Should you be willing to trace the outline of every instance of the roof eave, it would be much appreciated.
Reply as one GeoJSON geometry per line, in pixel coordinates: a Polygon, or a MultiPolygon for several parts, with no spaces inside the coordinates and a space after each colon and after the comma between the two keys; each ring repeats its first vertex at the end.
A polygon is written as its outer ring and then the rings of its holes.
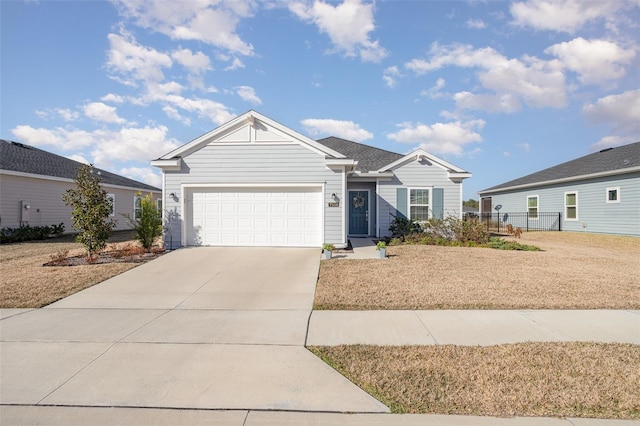
{"type": "Polygon", "coordinates": [[[157,167],[165,171],[180,171],[182,164],[182,158],[172,158],[170,159],[160,159],[152,160],[151,163],[152,166],[157,167]]]}

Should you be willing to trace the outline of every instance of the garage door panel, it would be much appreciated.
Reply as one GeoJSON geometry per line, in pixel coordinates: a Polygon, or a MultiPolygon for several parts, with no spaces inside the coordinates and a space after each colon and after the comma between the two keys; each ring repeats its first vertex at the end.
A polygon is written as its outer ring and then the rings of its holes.
{"type": "Polygon", "coordinates": [[[245,188],[193,189],[192,218],[192,228],[187,230],[187,243],[195,245],[285,246],[319,246],[322,242],[322,194],[321,187],[315,188],[245,188]]]}

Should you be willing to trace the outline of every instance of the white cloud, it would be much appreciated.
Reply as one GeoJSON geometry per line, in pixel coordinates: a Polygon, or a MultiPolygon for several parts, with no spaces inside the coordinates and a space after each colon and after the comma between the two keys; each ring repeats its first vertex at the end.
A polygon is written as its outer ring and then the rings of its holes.
{"type": "Polygon", "coordinates": [[[230,71],[238,69],[245,68],[245,66],[243,62],[238,58],[234,58],[231,64],[225,68],[223,69],[226,71],[230,71]]]}
{"type": "Polygon", "coordinates": [[[177,121],[179,121],[188,126],[191,124],[191,120],[188,118],[181,115],[176,108],[175,108],[171,106],[167,105],[162,108],[162,109],[168,117],[177,121]]]}
{"type": "Polygon", "coordinates": [[[360,125],[350,121],[346,121],[330,119],[310,119],[302,119],[301,123],[307,131],[313,136],[326,135],[330,135],[358,142],[361,142],[373,138],[373,134],[372,133],[361,128],[360,125]]]}
{"type": "Polygon", "coordinates": [[[211,69],[211,65],[209,57],[199,51],[195,53],[188,49],[180,49],[172,52],[171,57],[186,68],[187,68],[190,73],[195,74],[201,74],[206,71],[211,69]]]}
{"type": "Polygon", "coordinates": [[[486,23],[480,19],[468,19],[465,24],[468,28],[473,29],[482,29],[486,28],[486,23]]]}
{"type": "Polygon", "coordinates": [[[531,148],[529,143],[521,143],[517,145],[524,153],[529,153],[531,148]]]}
{"type": "Polygon", "coordinates": [[[450,46],[444,46],[434,43],[430,50],[430,60],[414,59],[405,63],[405,67],[419,75],[448,66],[479,69],[477,75],[484,88],[491,90],[496,93],[488,95],[476,95],[466,92],[459,93],[460,108],[483,109],[498,111],[511,112],[522,102],[536,108],[549,107],[558,108],[566,105],[565,81],[560,61],[545,61],[527,55],[519,59],[510,59],[489,47],[475,49],[469,45],[454,44],[450,46]]]}
{"type": "Polygon", "coordinates": [[[552,45],[545,49],[545,53],[551,54],[559,58],[565,67],[577,73],[582,84],[598,84],[623,77],[626,72],[624,65],[629,64],[635,56],[635,51],[623,49],[614,42],[603,40],[585,40],[581,36],[570,41],[552,45]]]}
{"type": "Polygon", "coordinates": [[[437,99],[442,97],[443,95],[440,91],[446,84],[445,80],[442,78],[438,78],[435,85],[429,89],[421,91],[420,95],[422,96],[426,96],[432,99],[437,99]]]}
{"type": "Polygon", "coordinates": [[[144,183],[160,188],[162,187],[162,181],[160,172],[149,167],[141,168],[143,167],[130,167],[126,168],[122,168],[119,173],[121,175],[144,183]]]}
{"type": "Polygon", "coordinates": [[[289,3],[289,8],[296,16],[305,21],[314,23],[322,33],[327,33],[334,46],[334,51],[342,52],[349,57],[359,56],[363,62],[379,62],[389,54],[378,42],[370,39],[369,34],[375,29],[373,4],[364,4],[359,0],[345,0],[340,4],[334,6],[319,0],[314,0],[311,4],[300,2],[289,3]]]}
{"type": "Polygon", "coordinates": [[[108,38],[110,45],[108,53],[107,67],[111,72],[120,73],[123,77],[122,83],[130,85],[135,85],[135,80],[148,81],[160,81],[164,79],[164,74],[162,69],[172,65],[171,57],[165,53],[157,51],[156,49],[138,44],[133,37],[125,32],[124,34],[109,34],[108,38]]]}
{"type": "Polygon", "coordinates": [[[122,96],[110,93],[100,98],[101,101],[106,102],[118,103],[122,103],[124,102],[124,98],[122,96]]]}
{"type": "Polygon", "coordinates": [[[384,70],[383,75],[383,79],[388,87],[392,88],[396,87],[397,83],[397,78],[402,77],[402,74],[397,66],[390,66],[384,70]]]}
{"type": "Polygon", "coordinates": [[[520,26],[524,26],[539,30],[550,30],[569,33],[574,33],[588,22],[600,19],[608,20],[612,18],[614,13],[619,9],[625,7],[624,1],[600,1],[566,0],[561,1],[547,0],[533,0],[525,2],[518,2],[511,4],[510,11],[514,19],[513,24],[520,26]]]}
{"type": "Polygon", "coordinates": [[[245,101],[250,103],[254,105],[258,105],[262,104],[262,100],[256,95],[254,88],[247,86],[239,86],[235,88],[238,96],[245,101]]]}
{"type": "Polygon", "coordinates": [[[436,123],[429,125],[418,123],[405,122],[398,125],[400,130],[394,133],[388,134],[387,137],[398,142],[412,144],[419,144],[419,147],[431,153],[461,155],[464,153],[465,146],[472,143],[478,143],[482,141],[482,136],[478,133],[484,126],[485,122],[482,120],[473,120],[464,122],[460,121],[444,123],[436,123]]]}
{"type": "Polygon", "coordinates": [[[610,126],[613,134],[607,136],[603,138],[592,147],[595,149],[601,149],[605,147],[618,145],[626,143],[635,142],[640,140],[640,102],[640,89],[623,92],[620,94],[612,95],[601,98],[592,104],[585,105],[582,111],[587,120],[592,124],[605,124],[610,126]]]}
{"type": "Polygon", "coordinates": [[[117,115],[116,108],[105,104],[101,102],[92,102],[83,106],[83,111],[85,116],[93,120],[107,123],[111,123],[120,124],[127,121],[117,115]]]}
{"type": "Polygon", "coordinates": [[[454,98],[457,108],[462,109],[474,110],[492,112],[497,112],[512,113],[520,110],[521,104],[517,96],[509,93],[495,94],[475,94],[465,91],[454,94],[454,98]]]}
{"type": "Polygon", "coordinates": [[[229,121],[236,116],[229,112],[226,106],[222,104],[209,99],[195,98],[188,98],[178,95],[167,95],[158,100],[185,111],[197,113],[200,117],[208,120],[216,124],[220,125],[229,121]]]}
{"type": "Polygon", "coordinates": [[[237,54],[248,56],[253,55],[253,46],[243,41],[237,33],[237,27],[241,19],[252,17],[257,4],[251,0],[239,0],[231,2],[207,1],[148,1],[142,2],[134,0],[115,0],[121,16],[134,21],[140,27],[157,31],[177,40],[197,40],[228,51],[237,54]]]}
{"type": "Polygon", "coordinates": [[[58,127],[53,129],[39,128],[35,128],[29,125],[17,125],[12,131],[13,135],[20,141],[36,147],[53,147],[60,150],[72,150],[85,148],[91,145],[94,141],[93,137],[91,133],[83,130],[69,129],[58,127]]]}
{"type": "Polygon", "coordinates": [[[118,130],[97,129],[92,131],[88,131],[58,127],[52,129],[36,128],[26,125],[20,125],[13,129],[12,133],[23,142],[34,146],[52,148],[62,152],[71,152],[84,158],[90,158],[91,163],[101,168],[112,170],[114,163],[126,161],[136,161],[147,162],[178,147],[178,141],[167,137],[168,130],[166,126],[148,127],[124,127],[118,130]]]}
{"type": "Polygon", "coordinates": [[[54,110],[66,121],[73,121],[78,119],[79,117],[79,113],[70,109],[69,109],[58,108],[54,110]]]}

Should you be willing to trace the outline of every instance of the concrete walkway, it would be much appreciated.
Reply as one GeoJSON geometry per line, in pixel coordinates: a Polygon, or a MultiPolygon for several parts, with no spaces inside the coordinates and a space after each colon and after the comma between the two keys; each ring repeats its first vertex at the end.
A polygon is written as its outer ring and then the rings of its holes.
{"type": "Polygon", "coordinates": [[[367,259],[380,258],[373,239],[369,237],[348,237],[351,244],[352,250],[336,250],[333,254],[332,258],[341,259],[367,259]]]}
{"type": "Polygon", "coordinates": [[[327,346],[349,344],[398,345],[429,345],[444,344],[484,346],[531,341],[537,342],[587,341],[640,344],[640,310],[452,310],[408,311],[313,311],[309,325],[307,345],[327,346]]]}

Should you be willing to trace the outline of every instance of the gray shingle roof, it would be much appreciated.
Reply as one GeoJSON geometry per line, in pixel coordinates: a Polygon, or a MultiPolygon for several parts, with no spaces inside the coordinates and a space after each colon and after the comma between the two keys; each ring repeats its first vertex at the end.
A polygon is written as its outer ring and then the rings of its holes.
{"type": "Polygon", "coordinates": [[[366,172],[378,170],[383,167],[400,159],[403,155],[377,148],[363,144],[335,137],[329,137],[322,139],[316,141],[344,155],[348,158],[358,161],[356,169],[362,172],[366,172]]]}
{"type": "Polygon", "coordinates": [[[540,184],[551,181],[574,178],[579,179],[584,176],[600,173],[613,172],[634,167],[640,167],[640,142],[607,149],[572,160],[514,180],[509,181],[493,187],[480,191],[480,193],[490,192],[525,185],[540,184]]]}
{"type": "MultiPolygon", "coordinates": [[[[0,169],[17,172],[35,174],[75,180],[77,174],[77,170],[81,163],[31,146],[15,142],[0,139],[0,169]]],[[[156,192],[161,192],[160,188],[149,185],[100,169],[96,168],[100,173],[102,183],[106,184],[137,188],[137,189],[156,192]]]]}

